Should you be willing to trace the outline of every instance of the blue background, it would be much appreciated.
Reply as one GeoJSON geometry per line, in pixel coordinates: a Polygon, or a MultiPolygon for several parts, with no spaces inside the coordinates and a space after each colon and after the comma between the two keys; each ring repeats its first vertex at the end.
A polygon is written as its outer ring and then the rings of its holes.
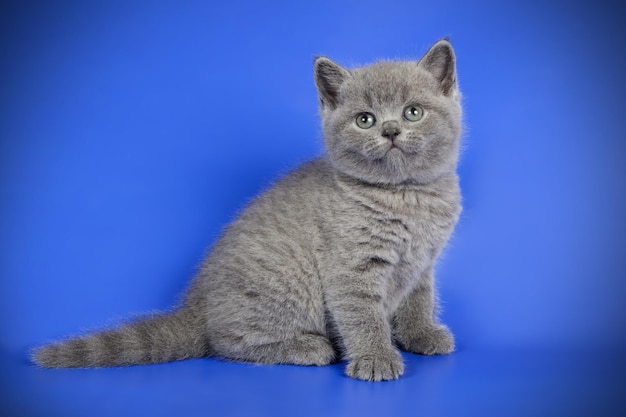
{"type": "Polygon", "coordinates": [[[306,415],[496,415],[626,415],[626,252],[626,213],[624,8],[614,2],[500,1],[308,1],[258,2],[234,0],[226,2],[3,2],[0,17],[0,412],[14,416],[306,415]],[[398,381],[375,384],[351,380],[343,375],[343,364],[320,368],[230,363],[213,358],[150,366],[96,370],[42,370],[28,363],[27,349],[47,341],[110,324],[128,315],[167,308],[176,303],[211,243],[245,203],[285,172],[321,152],[321,133],[312,74],[313,56],[324,54],[349,67],[384,58],[417,59],[437,39],[450,35],[456,51],[467,126],[460,170],[466,210],[438,270],[445,320],[457,335],[458,351],[451,356],[427,358],[406,353],[407,374],[398,381]]]}

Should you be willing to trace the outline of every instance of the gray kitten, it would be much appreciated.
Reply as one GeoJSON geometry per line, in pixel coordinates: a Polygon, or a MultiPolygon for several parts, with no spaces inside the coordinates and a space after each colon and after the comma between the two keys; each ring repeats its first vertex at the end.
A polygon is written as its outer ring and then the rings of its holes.
{"type": "Polygon", "coordinates": [[[119,327],[39,348],[34,351],[34,361],[43,367],[98,367],[153,363],[214,355],[240,361],[324,366],[342,358],[348,361],[346,373],[353,378],[374,381],[397,379],[403,372],[403,362],[396,345],[406,351],[429,355],[450,353],[454,348],[454,338],[446,327],[438,323],[433,267],[462,210],[456,170],[461,130],[460,94],[457,88],[454,51],[446,39],[436,42],[418,62],[380,62],[350,71],[322,56],[315,60],[314,70],[327,153],[291,173],[253,201],[223,233],[201,267],[178,310],[171,313],[148,317],[119,327]]]}

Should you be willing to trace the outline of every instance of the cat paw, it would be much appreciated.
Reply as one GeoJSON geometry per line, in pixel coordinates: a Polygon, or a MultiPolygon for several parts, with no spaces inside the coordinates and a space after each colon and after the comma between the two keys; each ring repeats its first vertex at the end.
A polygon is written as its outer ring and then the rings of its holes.
{"type": "Polygon", "coordinates": [[[399,352],[395,351],[386,355],[380,354],[364,355],[351,360],[346,369],[346,374],[352,378],[370,381],[394,380],[404,373],[404,365],[399,352]]]}
{"type": "Polygon", "coordinates": [[[427,355],[449,354],[454,350],[455,346],[454,337],[447,327],[442,325],[438,325],[427,328],[404,340],[400,340],[398,341],[402,348],[409,352],[427,355]]]}

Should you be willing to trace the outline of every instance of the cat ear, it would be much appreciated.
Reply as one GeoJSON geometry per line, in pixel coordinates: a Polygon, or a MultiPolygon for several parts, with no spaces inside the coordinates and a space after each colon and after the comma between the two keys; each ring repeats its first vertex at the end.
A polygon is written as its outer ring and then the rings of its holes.
{"type": "Polygon", "coordinates": [[[326,57],[317,57],[314,62],[314,77],[320,100],[322,107],[327,107],[333,110],[337,106],[339,90],[344,81],[351,76],[349,71],[326,57]]]}
{"type": "Polygon", "coordinates": [[[455,92],[457,87],[455,61],[455,54],[449,40],[446,38],[435,43],[425,55],[418,61],[418,66],[430,73],[437,80],[444,95],[449,96],[455,92]]]}

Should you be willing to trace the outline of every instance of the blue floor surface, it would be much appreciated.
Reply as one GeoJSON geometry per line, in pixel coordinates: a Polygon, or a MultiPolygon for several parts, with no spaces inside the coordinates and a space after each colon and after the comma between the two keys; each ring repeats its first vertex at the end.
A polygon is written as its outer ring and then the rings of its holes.
{"type": "Polygon", "coordinates": [[[344,363],[325,367],[265,366],[227,362],[209,358],[159,365],[87,370],[50,370],[38,369],[13,355],[3,356],[3,408],[6,416],[233,416],[398,416],[622,416],[626,415],[626,363],[623,352],[522,350],[462,350],[448,356],[427,357],[405,353],[406,374],[397,381],[372,383],[353,380],[343,375],[344,363]]]}

